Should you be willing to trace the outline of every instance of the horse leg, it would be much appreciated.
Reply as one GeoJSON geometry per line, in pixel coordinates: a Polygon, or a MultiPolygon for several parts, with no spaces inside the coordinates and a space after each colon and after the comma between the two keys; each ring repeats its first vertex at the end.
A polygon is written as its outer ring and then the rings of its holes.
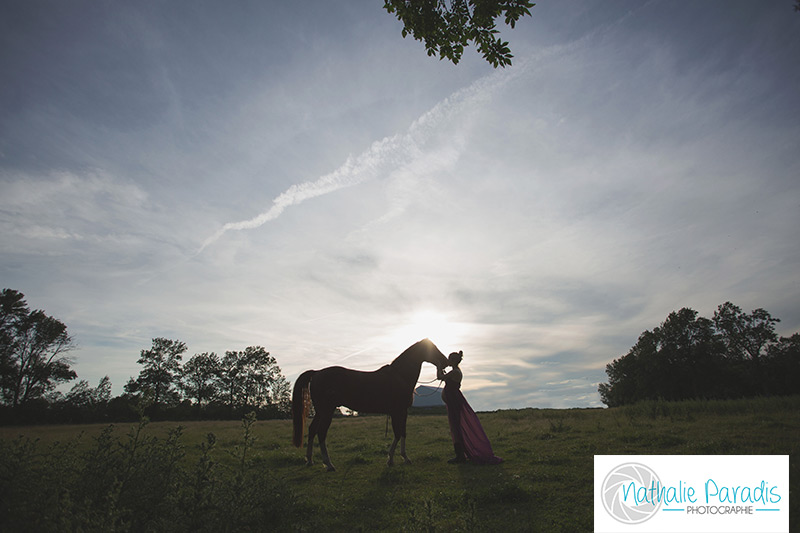
{"type": "MultiPolygon", "coordinates": [[[[335,467],[330,460],[327,448],[326,439],[328,430],[331,424],[333,413],[336,408],[331,408],[330,411],[325,411],[320,421],[319,434],[319,442],[324,464],[325,464],[327,472],[335,471],[335,467]]],[[[317,411],[318,415],[319,411],[317,411]]]]}
{"type": "Polygon", "coordinates": [[[389,449],[388,456],[387,466],[391,466],[390,467],[394,465],[394,455],[396,447],[398,443],[398,438],[395,433],[395,436],[391,445],[389,449]]]}
{"type": "Polygon", "coordinates": [[[309,427],[308,434],[308,439],[306,459],[306,465],[309,466],[313,465],[313,445],[314,439],[317,434],[319,423],[319,418],[316,414],[309,427]]]}
{"type": "Polygon", "coordinates": [[[398,416],[398,426],[396,430],[395,430],[400,437],[400,454],[406,464],[412,463],[406,453],[406,437],[407,415],[407,411],[403,411],[401,415],[398,416]]]}
{"type": "Polygon", "coordinates": [[[406,432],[407,412],[404,412],[391,415],[394,439],[389,451],[388,465],[391,466],[394,464],[394,455],[397,444],[400,442],[400,454],[404,461],[404,463],[412,463],[406,454],[405,446],[406,440],[406,432]]]}
{"type": "Polygon", "coordinates": [[[406,441],[406,437],[404,434],[401,438],[400,443],[400,454],[403,459],[404,459],[404,463],[409,464],[412,462],[406,454],[405,447],[406,441]]]}

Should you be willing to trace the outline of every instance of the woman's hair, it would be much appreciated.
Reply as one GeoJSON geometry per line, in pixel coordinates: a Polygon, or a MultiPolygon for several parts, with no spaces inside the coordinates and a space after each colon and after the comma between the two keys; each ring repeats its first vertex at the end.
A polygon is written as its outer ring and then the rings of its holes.
{"type": "Polygon", "coordinates": [[[458,351],[460,352],[452,352],[448,357],[449,362],[454,366],[459,364],[462,361],[463,357],[463,351],[458,351]]]}

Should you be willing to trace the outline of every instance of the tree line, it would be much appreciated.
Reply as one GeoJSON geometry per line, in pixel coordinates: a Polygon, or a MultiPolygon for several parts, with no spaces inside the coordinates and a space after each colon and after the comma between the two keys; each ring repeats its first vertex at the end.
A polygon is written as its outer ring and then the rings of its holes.
{"type": "Polygon", "coordinates": [[[608,382],[600,384],[598,389],[602,402],[611,407],[634,403],[643,400],[721,399],[796,394],[800,393],[800,333],[778,338],[774,327],[780,320],[771,316],[766,310],[760,308],[747,313],[729,301],[719,306],[711,319],[700,316],[694,309],[686,308],[670,313],[660,326],[642,333],[629,352],[606,366],[608,382]]]}
{"type": "Polygon", "coordinates": [[[72,367],[75,361],[69,354],[76,347],[64,323],[40,310],[30,310],[22,293],[12,289],[3,289],[0,299],[0,423],[120,421],[136,420],[143,414],[155,419],[240,418],[245,412],[256,411],[260,418],[288,417],[291,407],[290,385],[273,356],[261,346],[251,346],[242,351],[226,351],[222,358],[213,352],[199,353],[182,362],[188,347],[182,341],[154,337],[150,349],[143,349],[137,362],[141,367],[138,377],[129,379],[121,396],[112,397],[111,380],[105,375],[94,388],[83,378],[65,393],[56,388],[79,377],[72,367]]]}

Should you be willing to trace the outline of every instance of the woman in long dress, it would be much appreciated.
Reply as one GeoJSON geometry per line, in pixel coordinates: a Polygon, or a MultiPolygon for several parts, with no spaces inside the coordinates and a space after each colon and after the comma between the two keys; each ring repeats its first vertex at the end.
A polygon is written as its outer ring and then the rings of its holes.
{"type": "Polygon", "coordinates": [[[446,373],[440,368],[437,372],[438,379],[443,380],[445,384],[442,396],[447,408],[450,431],[456,455],[447,463],[464,463],[468,460],[481,464],[496,464],[503,462],[501,458],[495,456],[490,443],[477,416],[467,402],[460,389],[463,376],[459,365],[463,358],[463,352],[459,351],[450,354],[448,358],[452,370],[446,373]]]}

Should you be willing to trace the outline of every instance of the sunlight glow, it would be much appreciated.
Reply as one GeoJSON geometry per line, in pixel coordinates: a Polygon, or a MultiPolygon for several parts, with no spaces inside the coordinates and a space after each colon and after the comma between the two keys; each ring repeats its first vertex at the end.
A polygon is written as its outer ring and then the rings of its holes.
{"type": "MultiPolygon", "coordinates": [[[[461,344],[465,342],[468,329],[467,324],[456,320],[452,317],[441,312],[429,309],[423,309],[407,315],[399,322],[399,326],[385,337],[383,342],[398,349],[402,350],[423,339],[429,338],[445,356],[462,348],[461,344]]],[[[423,364],[418,384],[430,384],[436,387],[436,369],[433,365],[423,364]]]]}
{"type": "Polygon", "coordinates": [[[443,313],[431,310],[422,310],[411,314],[403,324],[389,336],[388,341],[403,349],[424,338],[429,338],[446,355],[459,349],[459,343],[463,342],[466,329],[465,325],[450,319],[443,313]]]}

